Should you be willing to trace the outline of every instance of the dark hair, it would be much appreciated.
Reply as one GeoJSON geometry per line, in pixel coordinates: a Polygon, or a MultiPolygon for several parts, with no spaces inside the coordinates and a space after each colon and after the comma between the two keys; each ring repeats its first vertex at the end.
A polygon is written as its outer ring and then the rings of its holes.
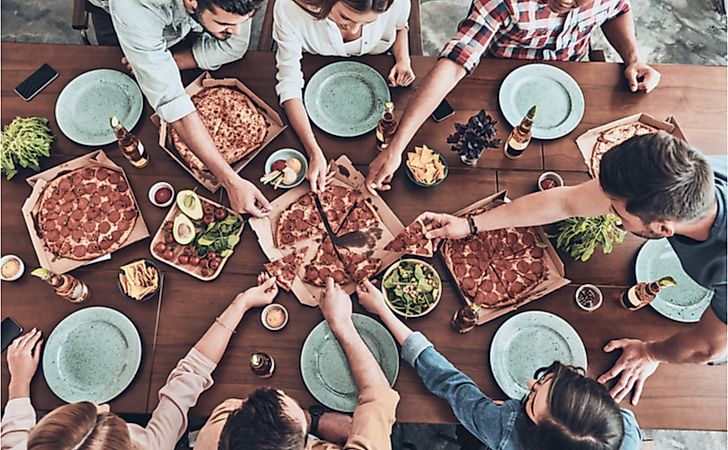
{"type": "Polygon", "coordinates": [[[646,223],[662,220],[673,220],[681,222],[690,222],[705,216],[714,205],[715,199],[713,174],[708,162],[699,151],[685,142],[663,131],[634,137],[620,144],[604,154],[600,164],[599,181],[602,189],[609,195],[626,201],[626,209],[646,223]]]}
{"type": "Polygon", "coordinates": [[[211,11],[213,6],[220,8],[227,12],[243,16],[257,10],[262,4],[263,0],[197,0],[198,5],[198,9],[205,9],[211,11]]]}
{"type": "Polygon", "coordinates": [[[584,377],[582,369],[564,365],[559,362],[555,362],[545,370],[554,375],[548,397],[549,414],[539,420],[538,424],[533,423],[524,412],[519,419],[517,431],[523,448],[529,450],[617,450],[621,445],[624,434],[623,420],[619,407],[611,397],[606,387],[594,380],[584,377]]]}
{"type": "MultiPolygon", "coordinates": [[[[304,10],[317,19],[321,20],[327,17],[334,5],[340,1],[350,8],[360,12],[366,12],[373,11],[379,13],[387,12],[394,0],[295,0],[304,10]]],[[[408,1],[406,0],[396,0],[399,1],[408,1]]]]}
{"type": "Polygon", "coordinates": [[[305,443],[305,436],[301,426],[283,412],[283,394],[274,389],[264,388],[257,390],[246,399],[240,408],[231,414],[227,420],[222,430],[217,450],[303,450],[305,443]]]}

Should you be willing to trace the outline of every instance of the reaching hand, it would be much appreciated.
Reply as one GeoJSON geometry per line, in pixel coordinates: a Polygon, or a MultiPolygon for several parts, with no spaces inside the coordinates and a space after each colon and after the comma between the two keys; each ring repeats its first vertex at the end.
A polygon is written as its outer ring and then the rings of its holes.
{"type": "Polygon", "coordinates": [[[410,60],[407,59],[402,61],[397,61],[390,71],[388,77],[389,85],[392,87],[400,86],[405,87],[411,84],[415,79],[415,75],[412,69],[410,60]]]}
{"type": "Polygon", "coordinates": [[[390,183],[394,174],[401,163],[401,155],[390,148],[379,155],[369,164],[368,175],[366,181],[366,187],[372,194],[376,195],[376,190],[385,191],[391,189],[390,183]]]}
{"type": "Polygon", "coordinates": [[[307,178],[311,186],[311,190],[316,193],[324,191],[326,187],[328,165],[323,153],[319,149],[310,159],[307,174],[307,178]]]}
{"type": "Polygon", "coordinates": [[[7,355],[8,369],[12,382],[28,387],[38,367],[42,344],[41,331],[34,328],[34,329],[22,336],[15,339],[7,349],[7,355]]]}
{"type": "Polygon", "coordinates": [[[243,303],[247,309],[265,306],[272,303],[278,293],[278,287],[276,283],[276,278],[271,276],[264,272],[258,275],[258,285],[250,288],[236,296],[235,300],[243,303]]]}
{"type": "Polygon", "coordinates": [[[268,201],[258,188],[250,182],[236,175],[230,183],[225,185],[231,203],[232,209],[240,213],[249,213],[256,217],[261,217],[267,214],[270,210],[270,205],[268,201]]]}
{"type": "Polygon", "coordinates": [[[382,293],[367,279],[365,279],[357,285],[356,290],[359,302],[366,310],[375,315],[380,316],[389,311],[382,293]]]}
{"type": "Polygon", "coordinates": [[[133,74],[133,69],[127,58],[124,56],[123,58],[122,56],[121,62],[126,68],[129,72],[133,74]]]}
{"type": "Polygon", "coordinates": [[[432,228],[425,236],[429,239],[439,238],[456,239],[466,238],[470,233],[470,228],[467,219],[447,214],[442,214],[426,212],[418,217],[425,223],[430,223],[432,228]]]}
{"type": "Polygon", "coordinates": [[[638,61],[629,65],[625,69],[624,74],[629,84],[630,90],[635,93],[639,90],[644,90],[646,94],[650,92],[658,85],[661,76],[659,72],[648,65],[638,61]]]}
{"type": "Polygon", "coordinates": [[[332,277],[328,277],[326,281],[326,289],[321,298],[319,306],[324,317],[331,327],[351,322],[352,310],[352,303],[350,298],[339,285],[335,283],[332,277]]]}
{"type": "Polygon", "coordinates": [[[610,370],[606,372],[597,379],[601,383],[605,383],[621,374],[620,378],[616,385],[610,390],[610,394],[617,402],[621,402],[634,388],[631,404],[637,405],[641,396],[646,379],[654,373],[660,363],[654,360],[649,352],[647,343],[637,339],[620,339],[610,341],[604,348],[605,353],[618,349],[622,349],[622,354],[610,370]]]}

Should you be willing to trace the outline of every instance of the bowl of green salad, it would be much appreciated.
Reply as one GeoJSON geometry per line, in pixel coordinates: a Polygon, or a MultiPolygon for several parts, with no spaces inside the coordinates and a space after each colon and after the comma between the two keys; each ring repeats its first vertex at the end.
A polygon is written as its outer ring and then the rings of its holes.
{"type": "Polygon", "coordinates": [[[390,266],[383,276],[381,289],[387,304],[396,314],[408,318],[414,318],[424,316],[433,310],[440,300],[442,292],[442,285],[440,277],[432,265],[418,259],[402,259],[390,266]]]}

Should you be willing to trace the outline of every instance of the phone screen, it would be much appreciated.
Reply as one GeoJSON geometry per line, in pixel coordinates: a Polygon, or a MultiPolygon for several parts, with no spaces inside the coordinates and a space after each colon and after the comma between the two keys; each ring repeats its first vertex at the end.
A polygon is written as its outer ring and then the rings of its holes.
{"type": "Polygon", "coordinates": [[[11,317],[7,317],[2,320],[0,332],[1,336],[2,344],[2,351],[4,352],[6,349],[23,331],[22,327],[13,319],[11,317]]]}
{"type": "Polygon", "coordinates": [[[439,122],[453,115],[454,111],[450,104],[444,99],[438,106],[433,113],[432,117],[434,121],[439,122]]]}
{"type": "Polygon", "coordinates": [[[29,101],[58,76],[57,71],[47,64],[44,64],[15,88],[15,92],[22,97],[25,101],[29,101]]]}

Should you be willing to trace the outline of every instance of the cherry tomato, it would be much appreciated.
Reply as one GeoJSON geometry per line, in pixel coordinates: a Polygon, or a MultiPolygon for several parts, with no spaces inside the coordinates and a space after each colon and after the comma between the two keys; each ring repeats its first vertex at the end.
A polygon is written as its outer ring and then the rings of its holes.
{"type": "Polygon", "coordinates": [[[218,268],[221,262],[219,258],[214,258],[209,261],[209,267],[214,270],[218,268]]]}
{"type": "Polygon", "coordinates": [[[215,208],[211,204],[207,204],[207,202],[203,207],[204,216],[205,215],[212,215],[214,212],[215,208]]]}
{"type": "Polygon", "coordinates": [[[216,252],[212,251],[211,251],[207,253],[207,258],[211,260],[217,257],[217,256],[216,252]]]}
{"type": "Polygon", "coordinates": [[[210,276],[211,272],[210,270],[206,268],[202,268],[200,272],[203,277],[207,277],[210,276]]]}
{"type": "Polygon", "coordinates": [[[166,221],[163,228],[166,231],[171,232],[173,228],[173,222],[171,221],[166,221]]]}
{"type": "Polygon", "coordinates": [[[214,213],[214,217],[219,220],[225,219],[227,216],[227,211],[223,208],[217,208],[214,213]]]}
{"type": "Polygon", "coordinates": [[[200,260],[198,256],[194,255],[193,255],[189,257],[189,264],[196,266],[198,265],[200,260]]]}
{"type": "Polygon", "coordinates": [[[214,221],[214,217],[211,213],[210,215],[205,215],[203,219],[203,220],[205,224],[209,224],[213,222],[214,221]]]}
{"type": "Polygon", "coordinates": [[[164,251],[163,257],[166,259],[171,261],[173,259],[174,255],[173,251],[169,249],[168,249],[164,251]]]}
{"type": "Polygon", "coordinates": [[[160,255],[162,255],[166,249],[166,247],[165,243],[161,242],[158,242],[154,247],[154,252],[160,255]]]}
{"type": "Polygon", "coordinates": [[[174,242],[174,238],[172,234],[167,233],[164,237],[166,243],[172,243],[174,242]]]}
{"type": "Polygon", "coordinates": [[[183,254],[180,254],[178,258],[178,262],[183,265],[184,265],[188,264],[189,260],[189,258],[187,255],[183,254]]]}
{"type": "Polygon", "coordinates": [[[191,246],[187,245],[188,246],[183,247],[183,255],[189,256],[194,254],[195,250],[195,248],[191,246]]]}

